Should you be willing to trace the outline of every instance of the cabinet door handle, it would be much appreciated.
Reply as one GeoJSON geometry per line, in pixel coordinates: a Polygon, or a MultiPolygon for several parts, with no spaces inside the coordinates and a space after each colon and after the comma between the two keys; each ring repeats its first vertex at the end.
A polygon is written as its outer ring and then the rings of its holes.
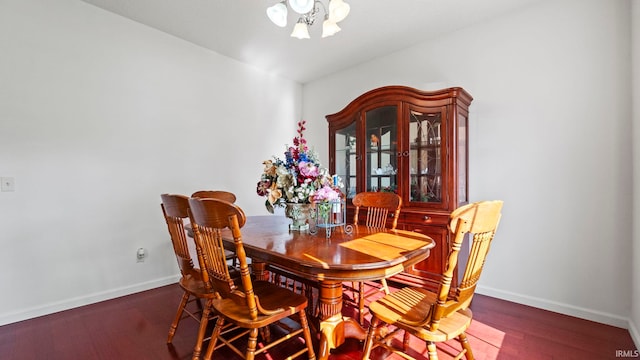
{"type": "Polygon", "coordinates": [[[388,215],[389,217],[393,218],[395,215],[396,214],[392,213],[388,215]]]}
{"type": "Polygon", "coordinates": [[[397,157],[402,157],[403,156],[402,152],[397,152],[397,157]]]}
{"type": "Polygon", "coordinates": [[[403,152],[403,156],[408,157],[409,155],[409,151],[407,150],[403,152]]]}
{"type": "Polygon", "coordinates": [[[425,220],[426,221],[431,219],[431,217],[427,215],[426,214],[423,218],[423,220],[425,220]]]}

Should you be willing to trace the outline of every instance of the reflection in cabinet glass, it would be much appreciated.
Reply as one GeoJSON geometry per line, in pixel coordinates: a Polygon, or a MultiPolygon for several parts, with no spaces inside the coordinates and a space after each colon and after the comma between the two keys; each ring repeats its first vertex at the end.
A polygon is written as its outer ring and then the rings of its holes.
{"type": "Polygon", "coordinates": [[[467,124],[467,116],[463,113],[459,113],[457,120],[458,127],[457,132],[457,152],[456,150],[458,167],[457,171],[458,177],[457,176],[458,190],[458,201],[462,204],[468,203],[467,180],[468,176],[467,171],[468,166],[467,161],[468,150],[467,137],[468,133],[467,124]]]}
{"type": "Polygon", "coordinates": [[[396,106],[385,106],[370,110],[365,112],[366,138],[369,140],[367,146],[366,169],[366,191],[391,191],[395,192],[397,190],[396,179],[397,157],[397,122],[398,112],[396,106]]]}
{"type": "Polygon", "coordinates": [[[344,182],[345,188],[345,192],[348,198],[353,198],[356,193],[356,173],[357,155],[356,148],[357,144],[356,139],[356,124],[352,123],[344,128],[338,130],[335,134],[335,143],[336,148],[334,154],[336,159],[334,172],[331,173],[338,175],[344,182]]]}
{"type": "Polygon", "coordinates": [[[443,171],[442,166],[443,142],[441,136],[443,129],[443,114],[439,112],[423,112],[411,109],[410,113],[409,126],[410,150],[409,154],[410,170],[410,187],[409,200],[412,202],[442,202],[442,181],[443,171]]]}

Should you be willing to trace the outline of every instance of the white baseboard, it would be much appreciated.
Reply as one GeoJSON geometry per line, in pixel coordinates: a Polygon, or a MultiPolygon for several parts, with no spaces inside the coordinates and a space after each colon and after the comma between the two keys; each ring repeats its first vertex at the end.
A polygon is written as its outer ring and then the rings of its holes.
{"type": "Polygon", "coordinates": [[[630,321],[629,324],[629,331],[633,341],[636,347],[636,349],[640,349],[640,333],[638,328],[636,324],[632,321],[630,321]]]}
{"type": "Polygon", "coordinates": [[[10,313],[0,314],[0,326],[62,311],[99,302],[163,286],[178,282],[179,276],[170,276],[167,277],[123,287],[63,300],[61,301],[40,306],[25,309],[10,313]]]}
{"type": "MultiPolygon", "coordinates": [[[[546,299],[538,298],[506,291],[488,287],[478,286],[476,290],[477,293],[534,307],[592,321],[622,328],[631,330],[631,324],[630,319],[616,315],[585,308],[574,306],[569,304],[552,301],[546,299]]],[[[637,344],[637,337],[633,339],[637,344]]]]}

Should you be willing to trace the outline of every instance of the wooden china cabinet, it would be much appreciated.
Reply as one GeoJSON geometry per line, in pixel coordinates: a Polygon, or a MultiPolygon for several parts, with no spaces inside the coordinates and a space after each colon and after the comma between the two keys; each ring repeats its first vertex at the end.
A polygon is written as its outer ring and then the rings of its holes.
{"type": "MultiPolygon", "coordinates": [[[[396,282],[433,288],[437,286],[444,268],[450,240],[447,229],[449,214],[458,207],[468,202],[468,108],[473,98],[464,89],[457,87],[434,91],[424,91],[402,86],[386,86],[366,92],[352,101],[342,111],[326,116],[329,127],[329,165],[331,173],[339,175],[345,184],[344,192],[349,200],[357,193],[365,191],[394,191],[402,197],[403,203],[397,228],[425,233],[436,241],[436,246],[427,260],[417,264],[391,279],[396,282]]],[[[348,206],[349,217],[353,217],[353,206],[348,206]]],[[[458,281],[455,275],[452,286],[458,281]]]]}

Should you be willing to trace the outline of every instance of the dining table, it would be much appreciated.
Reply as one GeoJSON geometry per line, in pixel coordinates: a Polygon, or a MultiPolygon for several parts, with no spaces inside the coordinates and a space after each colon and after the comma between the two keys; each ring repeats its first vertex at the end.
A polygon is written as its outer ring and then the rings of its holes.
{"type": "MultiPolygon", "coordinates": [[[[362,225],[350,226],[349,231],[343,227],[334,229],[328,237],[323,229],[316,231],[293,231],[289,229],[290,219],[283,216],[269,215],[265,216],[248,216],[245,224],[241,229],[244,248],[246,255],[251,258],[253,273],[257,280],[267,280],[269,276],[269,266],[274,266],[318,284],[319,359],[327,359],[331,350],[343,344],[346,338],[366,339],[366,330],[358,322],[342,314],[343,298],[343,282],[356,282],[386,278],[402,272],[406,268],[426,259],[435,245],[434,240],[423,234],[410,231],[367,227],[362,225]]],[[[225,247],[231,250],[236,250],[233,238],[224,238],[225,247]]]]}

